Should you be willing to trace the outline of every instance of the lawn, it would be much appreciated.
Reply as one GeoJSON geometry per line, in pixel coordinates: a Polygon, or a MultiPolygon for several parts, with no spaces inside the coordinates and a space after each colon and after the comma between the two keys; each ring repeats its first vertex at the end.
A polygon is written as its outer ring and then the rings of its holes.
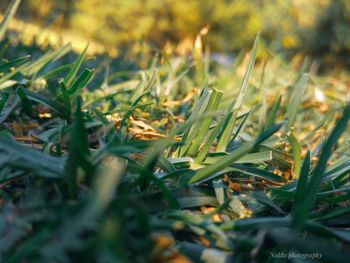
{"type": "Polygon", "coordinates": [[[269,59],[256,57],[259,51],[259,34],[249,52],[243,52],[228,65],[224,65],[202,50],[200,36],[190,56],[166,56],[159,53],[149,60],[145,68],[118,70],[97,60],[90,66],[94,58],[87,54],[89,45],[79,54],[74,54],[70,44],[47,51],[38,57],[31,54],[16,56],[16,48],[5,40],[6,23],[13,15],[10,11],[0,27],[0,193],[0,262],[287,262],[349,262],[350,236],[349,130],[350,106],[346,101],[348,77],[342,73],[319,76],[314,73],[317,64],[308,59],[288,61],[278,54],[270,54],[269,59]]]}

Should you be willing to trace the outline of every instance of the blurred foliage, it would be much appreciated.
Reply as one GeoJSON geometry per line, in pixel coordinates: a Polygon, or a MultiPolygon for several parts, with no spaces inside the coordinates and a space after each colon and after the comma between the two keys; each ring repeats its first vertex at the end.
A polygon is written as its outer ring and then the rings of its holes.
{"type": "MultiPolygon", "coordinates": [[[[43,26],[63,30],[70,29],[75,35],[89,38],[101,43],[110,51],[116,47],[135,47],[135,43],[144,40],[152,43],[159,47],[176,46],[179,53],[185,53],[192,45],[197,34],[204,28],[209,29],[208,33],[204,38],[204,43],[208,44],[212,50],[222,52],[233,52],[251,45],[255,35],[260,31],[263,39],[267,45],[275,51],[283,49],[306,52],[317,55],[327,53],[345,54],[350,51],[350,2],[346,0],[333,1],[329,0],[248,0],[219,0],[215,1],[207,0],[179,0],[175,1],[167,0],[79,0],[75,1],[65,0],[45,0],[41,1],[29,0],[22,2],[18,17],[27,21],[34,22],[43,26]]],[[[10,0],[4,0],[0,2],[0,7],[3,11],[10,0]]]]}

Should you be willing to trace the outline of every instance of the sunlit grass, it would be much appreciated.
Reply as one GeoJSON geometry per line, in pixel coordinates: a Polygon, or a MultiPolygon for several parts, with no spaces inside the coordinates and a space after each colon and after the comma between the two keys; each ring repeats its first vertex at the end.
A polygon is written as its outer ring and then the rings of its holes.
{"type": "Polygon", "coordinates": [[[323,257],[316,260],[330,262],[347,262],[349,258],[349,174],[350,170],[348,121],[350,117],[350,109],[338,80],[315,76],[312,63],[306,60],[297,67],[274,54],[265,64],[256,59],[260,42],[258,36],[251,51],[237,58],[228,66],[213,61],[198,40],[192,56],[160,58],[158,53],[148,68],[125,72],[116,72],[105,65],[92,69],[87,66],[89,45],[77,56],[71,54],[72,46],[66,45],[48,52],[40,58],[22,57],[8,57],[5,44],[0,70],[0,262],[199,262],[266,262],[278,260],[276,253],[318,253],[323,257]],[[73,59],[72,63],[56,67],[54,62],[68,56],[73,59]],[[103,84],[95,79],[102,74],[103,84]]]}

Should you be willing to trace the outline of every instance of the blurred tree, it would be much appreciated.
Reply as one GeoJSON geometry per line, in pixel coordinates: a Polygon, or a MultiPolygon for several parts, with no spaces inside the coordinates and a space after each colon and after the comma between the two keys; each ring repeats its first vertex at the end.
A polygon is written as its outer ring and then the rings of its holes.
{"type": "MultiPolygon", "coordinates": [[[[16,15],[23,19],[43,25],[43,26],[54,25],[58,27],[68,26],[70,21],[70,16],[75,12],[74,5],[75,0],[39,0],[41,1],[33,0],[23,0],[16,15]]],[[[0,10],[5,10],[11,0],[0,0],[0,10]]]]}
{"type": "Polygon", "coordinates": [[[335,1],[330,1],[329,5],[327,5],[323,12],[317,16],[317,20],[316,20],[314,25],[308,30],[304,32],[303,36],[309,52],[320,54],[329,52],[341,54],[342,53],[350,53],[350,1],[346,0],[339,0],[335,1]]]}
{"type": "MultiPolygon", "coordinates": [[[[108,47],[129,47],[141,40],[146,40],[155,44],[160,47],[170,44],[175,45],[185,40],[192,43],[202,28],[209,27],[209,33],[204,37],[204,43],[209,44],[212,50],[224,52],[231,52],[250,46],[257,32],[261,31],[263,40],[274,50],[283,48],[294,51],[303,51],[315,54],[322,54],[326,52],[339,53],[350,52],[350,0],[199,0],[64,0],[27,0],[22,2],[18,15],[24,20],[37,22],[44,26],[52,25],[57,28],[65,29],[69,28],[76,34],[97,40],[108,47]]],[[[1,11],[5,9],[10,0],[0,0],[1,11]]]]}
{"type": "Polygon", "coordinates": [[[256,6],[248,1],[238,0],[233,1],[221,0],[214,1],[208,0],[179,0],[175,1],[169,0],[133,0],[129,1],[119,0],[79,0],[76,5],[77,11],[72,20],[72,24],[90,37],[95,38],[107,43],[117,43],[126,44],[136,40],[146,39],[160,45],[168,41],[178,42],[187,37],[195,37],[203,27],[208,26],[211,28],[211,33],[207,36],[208,41],[214,49],[230,51],[241,48],[245,44],[253,39],[257,32],[261,29],[262,21],[256,6]]]}

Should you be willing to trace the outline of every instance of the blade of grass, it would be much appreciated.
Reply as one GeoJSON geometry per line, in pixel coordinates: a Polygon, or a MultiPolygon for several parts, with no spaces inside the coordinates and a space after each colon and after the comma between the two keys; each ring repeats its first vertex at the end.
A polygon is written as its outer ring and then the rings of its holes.
{"type": "Polygon", "coordinates": [[[298,82],[294,88],[290,101],[287,108],[286,117],[288,118],[287,121],[285,128],[285,132],[289,132],[292,128],[296,119],[304,94],[307,83],[309,79],[309,75],[307,74],[303,74],[298,82]]]}
{"type": "Polygon", "coordinates": [[[28,147],[20,144],[10,139],[6,136],[0,132],[0,150],[6,152],[8,156],[11,156],[6,165],[11,165],[11,167],[17,167],[20,169],[27,169],[31,171],[35,172],[36,175],[41,176],[52,178],[58,178],[63,175],[63,170],[64,166],[63,159],[47,155],[40,152],[36,150],[31,149],[28,147]]]}
{"type": "MultiPolygon", "coordinates": [[[[67,90],[69,94],[70,95],[74,97],[78,95],[81,90],[90,82],[94,75],[94,70],[85,69],[81,74],[73,83],[69,89],[67,90]]],[[[63,83],[65,83],[64,81],[63,83]]]]}
{"type": "Polygon", "coordinates": [[[271,109],[269,113],[265,123],[263,127],[263,130],[265,130],[272,126],[275,123],[278,116],[277,113],[279,109],[281,104],[282,96],[279,96],[279,97],[274,104],[271,109]]]}
{"type": "Polygon", "coordinates": [[[5,34],[8,28],[10,20],[13,18],[20,4],[21,0],[12,0],[5,13],[4,16],[3,20],[0,25],[0,43],[4,38],[5,34]]]}
{"type": "Polygon", "coordinates": [[[295,197],[292,212],[292,220],[291,224],[292,228],[300,230],[303,222],[301,221],[303,218],[299,216],[300,212],[302,212],[303,211],[299,211],[302,206],[304,199],[307,195],[307,185],[310,168],[310,160],[311,162],[310,152],[308,151],[303,163],[303,164],[300,177],[298,181],[295,197]]]}
{"type": "Polygon", "coordinates": [[[237,112],[240,108],[243,102],[246,91],[249,83],[250,77],[254,68],[259,42],[259,34],[258,34],[255,39],[252,51],[252,55],[251,56],[245,73],[242,81],[238,97],[237,98],[231,105],[229,109],[237,110],[237,112]]]}
{"type": "Polygon", "coordinates": [[[23,89],[23,91],[30,100],[37,102],[41,104],[45,105],[54,111],[60,114],[63,114],[65,111],[64,107],[61,104],[54,100],[48,97],[35,92],[30,91],[27,89],[23,89]]]}
{"type": "Polygon", "coordinates": [[[208,153],[210,148],[212,145],[214,141],[218,136],[224,124],[225,120],[226,119],[221,119],[217,124],[216,126],[210,134],[210,135],[204,143],[199,152],[196,158],[196,162],[200,163],[201,162],[205,159],[208,153]]]}
{"type": "Polygon", "coordinates": [[[300,173],[301,169],[301,152],[302,150],[300,145],[293,133],[292,133],[287,136],[287,137],[290,144],[293,158],[293,167],[294,165],[293,174],[293,178],[299,178],[300,173]]]}
{"type": "Polygon", "coordinates": [[[0,124],[4,122],[10,115],[20,103],[20,99],[15,95],[9,95],[9,96],[4,104],[4,105],[1,110],[0,115],[0,124]]]}
{"type": "Polygon", "coordinates": [[[22,70],[20,72],[28,76],[31,76],[36,74],[46,65],[55,61],[68,53],[72,48],[71,44],[67,44],[53,51],[49,51],[44,55],[35,61],[29,64],[26,64],[26,67],[22,70]]]}
{"type": "Polygon", "coordinates": [[[71,107],[71,99],[70,99],[68,91],[65,86],[63,82],[63,81],[59,83],[62,96],[63,103],[64,109],[64,114],[66,119],[70,122],[71,114],[72,112],[71,107]]]}
{"type": "Polygon", "coordinates": [[[78,182],[79,168],[82,168],[88,180],[94,172],[94,167],[90,161],[89,157],[90,153],[88,146],[88,136],[83,119],[83,115],[81,107],[81,98],[78,97],[74,123],[73,124],[69,146],[69,153],[66,168],[66,178],[68,186],[70,198],[75,197],[77,192],[78,182]]]}
{"type": "MultiPolygon", "coordinates": [[[[0,78],[0,84],[3,84],[8,80],[17,74],[20,73],[25,70],[30,63],[29,62],[25,62],[20,66],[16,68],[12,71],[11,71],[0,78]]],[[[8,88],[8,85],[1,85],[0,88],[1,86],[0,90],[7,88],[8,88]]],[[[9,80],[13,83],[14,80],[9,80]]]]}
{"type": "MultiPolygon", "coordinates": [[[[245,155],[241,158],[240,158],[234,163],[240,164],[249,163],[253,163],[258,164],[264,162],[271,161],[273,160],[273,156],[272,151],[259,151],[261,152],[250,153],[245,155]]],[[[206,163],[208,164],[217,162],[220,158],[222,156],[228,154],[216,153],[211,153],[206,157],[205,162],[206,163]]]]}
{"type": "Polygon", "coordinates": [[[17,89],[17,93],[19,97],[21,100],[22,108],[25,113],[30,117],[32,118],[34,117],[34,113],[32,108],[32,104],[25,93],[24,92],[22,87],[20,87],[17,89]]]}
{"type": "Polygon", "coordinates": [[[236,122],[237,116],[237,111],[233,111],[233,112],[228,113],[227,117],[226,115],[225,123],[223,126],[221,133],[219,136],[219,140],[216,149],[216,151],[221,152],[226,151],[226,149],[231,139],[232,133],[236,122]]]}
{"type": "Polygon", "coordinates": [[[235,125],[237,114],[243,102],[244,98],[249,82],[250,77],[253,70],[256,58],[258,48],[259,40],[259,33],[255,39],[251,56],[245,74],[243,78],[238,96],[236,100],[232,102],[229,108],[230,113],[229,113],[221,135],[217,147],[217,151],[225,151],[228,145],[231,140],[233,130],[235,125]]]}
{"type": "Polygon", "coordinates": [[[81,65],[83,62],[85,58],[87,50],[89,46],[89,44],[87,44],[84,49],[82,53],[80,55],[76,60],[71,70],[63,81],[66,87],[70,87],[71,84],[73,80],[77,74],[81,65]]]}
{"type": "Polygon", "coordinates": [[[14,59],[6,63],[3,63],[0,67],[0,72],[4,72],[10,70],[11,67],[17,67],[23,64],[29,60],[31,56],[29,55],[27,55],[22,57],[14,59]]]}
{"type": "Polygon", "coordinates": [[[250,175],[274,182],[284,182],[285,180],[284,178],[280,176],[265,170],[260,169],[253,167],[235,164],[231,166],[233,167],[235,171],[242,172],[242,173],[250,175]]]}

